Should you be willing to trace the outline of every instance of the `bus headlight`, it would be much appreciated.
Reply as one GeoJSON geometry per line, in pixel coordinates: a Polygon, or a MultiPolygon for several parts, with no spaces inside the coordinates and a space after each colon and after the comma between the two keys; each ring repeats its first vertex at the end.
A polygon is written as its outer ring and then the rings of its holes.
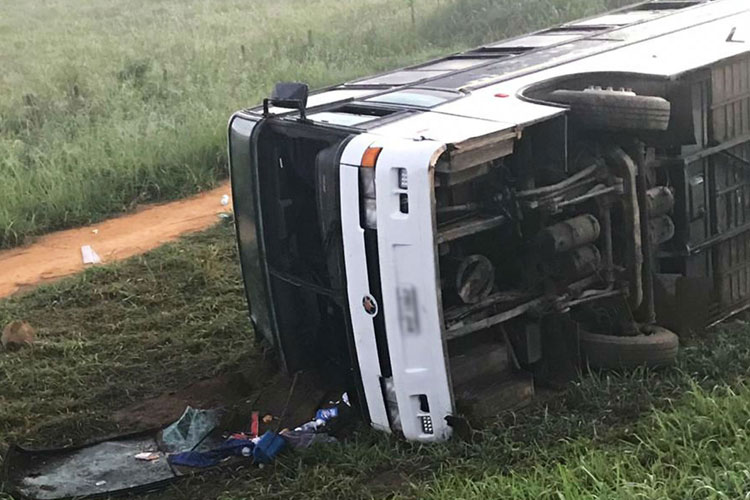
{"type": "Polygon", "coordinates": [[[364,153],[359,171],[360,203],[360,220],[363,228],[372,229],[377,229],[377,207],[376,200],[375,167],[382,148],[370,147],[364,153]]]}

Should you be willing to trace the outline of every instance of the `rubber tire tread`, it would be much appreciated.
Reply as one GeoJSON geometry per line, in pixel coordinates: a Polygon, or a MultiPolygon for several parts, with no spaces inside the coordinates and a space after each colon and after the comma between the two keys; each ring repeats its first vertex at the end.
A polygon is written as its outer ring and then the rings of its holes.
{"type": "Polygon", "coordinates": [[[615,131],[629,130],[634,131],[666,131],[669,126],[671,111],[671,103],[662,97],[651,96],[631,95],[615,91],[597,91],[591,92],[564,90],[557,90],[550,95],[552,101],[570,106],[570,119],[582,127],[588,129],[615,131]]]}
{"type": "Polygon", "coordinates": [[[644,366],[652,368],[673,365],[676,360],[679,350],[679,338],[675,333],[660,327],[654,327],[652,334],[628,337],[597,334],[584,331],[580,333],[581,351],[585,359],[591,367],[603,369],[629,369],[644,366]]]}

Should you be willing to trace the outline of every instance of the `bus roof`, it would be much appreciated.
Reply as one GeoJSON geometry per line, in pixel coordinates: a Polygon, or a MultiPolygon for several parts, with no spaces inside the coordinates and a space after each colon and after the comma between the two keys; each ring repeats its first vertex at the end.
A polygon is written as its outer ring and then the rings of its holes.
{"type": "MultiPolygon", "coordinates": [[[[418,65],[342,84],[311,95],[308,102],[308,117],[315,122],[366,130],[373,134],[456,143],[468,138],[467,134],[525,128],[531,124],[566,113],[563,107],[534,102],[524,97],[524,90],[539,83],[576,74],[611,72],[632,73],[665,79],[670,79],[721,60],[750,51],[750,3],[746,0],[685,0],[681,1],[656,1],[639,4],[610,13],[492,44],[418,65]]],[[[272,108],[271,113],[295,119],[297,114],[272,108]]]]}

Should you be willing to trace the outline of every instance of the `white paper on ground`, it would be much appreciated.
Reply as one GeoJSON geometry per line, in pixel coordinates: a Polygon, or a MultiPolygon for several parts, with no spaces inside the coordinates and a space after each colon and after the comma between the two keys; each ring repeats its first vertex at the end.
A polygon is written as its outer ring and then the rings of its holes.
{"type": "Polygon", "coordinates": [[[134,457],[136,460],[145,461],[154,461],[159,459],[160,457],[159,453],[151,452],[143,452],[135,455],[134,457]]]}
{"type": "Polygon", "coordinates": [[[90,245],[85,245],[81,247],[81,251],[84,264],[96,264],[101,263],[101,258],[93,249],[90,245]]]}

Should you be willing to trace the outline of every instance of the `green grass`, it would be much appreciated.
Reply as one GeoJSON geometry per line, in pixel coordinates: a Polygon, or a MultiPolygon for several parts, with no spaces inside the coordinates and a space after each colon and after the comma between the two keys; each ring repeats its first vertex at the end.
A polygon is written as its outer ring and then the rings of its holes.
{"type": "MultiPolygon", "coordinates": [[[[750,325],[736,320],[703,338],[687,339],[676,368],[655,372],[587,375],[552,397],[539,399],[535,407],[497,417],[470,442],[455,441],[435,446],[418,446],[361,427],[348,443],[283,455],[274,466],[259,470],[254,467],[194,478],[148,498],[159,499],[253,499],[402,498],[457,499],[503,498],[545,500],[614,499],[741,499],[750,491],[750,447],[748,424],[750,416],[750,325]]],[[[19,317],[39,328],[40,345],[17,353],[0,353],[0,449],[12,441],[42,446],[79,442],[119,430],[111,419],[112,412],[142,399],[176,389],[203,377],[244,370],[260,362],[249,328],[230,225],[223,225],[122,263],[88,270],[82,275],[0,302],[0,324],[19,317]]]]}
{"type": "Polygon", "coordinates": [[[210,187],[226,175],[225,126],[231,111],[258,103],[278,80],[305,80],[315,88],[410,63],[627,3],[623,0],[413,0],[416,25],[412,26],[410,0],[312,1],[290,0],[99,0],[95,2],[4,0],[0,14],[0,203],[0,248],[24,243],[31,236],[56,229],[88,223],[148,201],[173,199],[210,187]]]}
{"type": "Polygon", "coordinates": [[[18,318],[28,320],[36,328],[41,339],[38,347],[14,354],[0,352],[0,447],[12,440],[28,441],[32,444],[59,443],[85,440],[89,436],[117,431],[109,418],[113,408],[153,395],[181,388],[193,381],[251,363],[255,351],[231,236],[228,230],[215,229],[117,265],[91,269],[80,275],[21,297],[0,301],[0,326],[18,318]]]}

